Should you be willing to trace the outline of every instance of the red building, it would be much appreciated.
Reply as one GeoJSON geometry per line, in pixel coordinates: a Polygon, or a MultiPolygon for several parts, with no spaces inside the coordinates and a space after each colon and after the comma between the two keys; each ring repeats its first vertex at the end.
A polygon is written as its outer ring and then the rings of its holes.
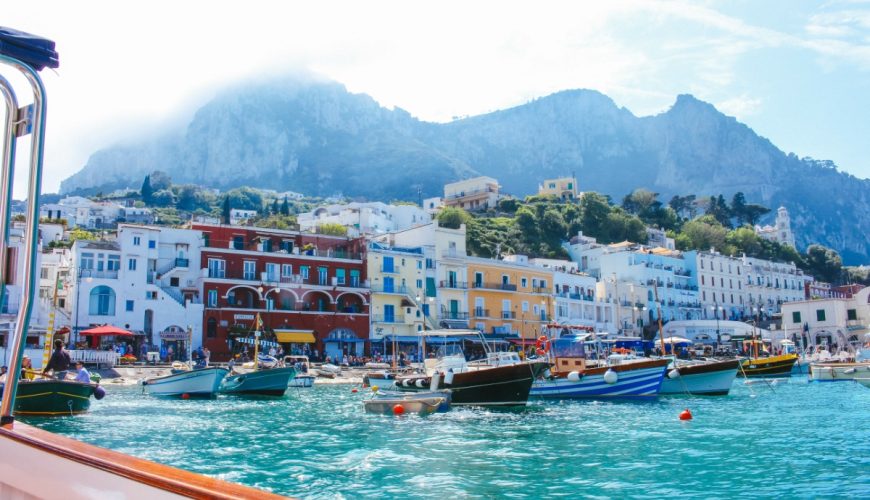
{"type": "Polygon", "coordinates": [[[364,260],[365,240],[242,226],[193,224],[192,228],[203,232],[202,260],[204,313],[203,324],[203,345],[208,346],[214,360],[225,360],[242,346],[233,339],[251,336],[259,312],[267,338],[273,338],[283,345],[285,351],[306,349],[335,357],[345,354],[364,354],[369,332],[370,293],[364,260]]]}

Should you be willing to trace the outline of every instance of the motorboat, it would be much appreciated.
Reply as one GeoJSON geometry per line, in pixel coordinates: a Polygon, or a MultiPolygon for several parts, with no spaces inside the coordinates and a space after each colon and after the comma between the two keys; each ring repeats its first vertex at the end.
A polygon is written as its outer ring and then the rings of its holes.
{"type": "Polygon", "coordinates": [[[774,356],[763,357],[759,355],[764,346],[763,341],[754,338],[743,341],[744,347],[749,353],[749,357],[741,359],[739,370],[737,376],[745,378],[774,377],[790,376],[792,372],[793,367],[798,360],[798,355],[793,353],[782,354],[774,356]]]}
{"type": "Polygon", "coordinates": [[[854,380],[862,386],[870,388],[870,378],[855,378],[854,380]]]}
{"type": "Polygon", "coordinates": [[[324,363],[318,367],[316,371],[318,376],[333,379],[341,373],[341,367],[333,364],[328,363],[324,363]]]}
{"type": "MultiPolygon", "coordinates": [[[[86,412],[90,409],[91,398],[101,399],[105,392],[96,383],[86,383],[69,380],[45,379],[37,379],[35,380],[21,380],[18,385],[14,408],[14,414],[19,415],[39,415],[43,416],[62,415],[72,415],[86,412]]],[[[1,389],[4,384],[0,384],[1,389]]]]}
{"type": "Polygon", "coordinates": [[[407,414],[426,415],[438,412],[448,411],[450,407],[452,394],[450,390],[442,391],[407,392],[389,391],[376,391],[371,398],[363,401],[364,408],[367,413],[373,413],[385,415],[396,415],[407,414]]]}
{"type": "Polygon", "coordinates": [[[848,381],[858,379],[870,377],[870,362],[863,362],[859,363],[810,363],[810,380],[820,382],[848,381]]]}
{"type": "Polygon", "coordinates": [[[168,375],[146,379],[141,382],[146,393],[156,396],[187,397],[212,398],[216,396],[223,380],[229,373],[227,369],[216,367],[208,367],[203,369],[181,370],[168,375]]]}
{"type": "Polygon", "coordinates": [[[288,387],[306,388],[313,386],[316,376],[311,370],[308,356],[300,355],[289,355],[284,357],[283,362],[284,366],[290,366],[294,367],[296,371],[296,375],[289,380],[288,387]]]}
{"type": "Polygon", "coordinates": [[[231,394],[283,396],[289,386],[290,382],[296,375],[296,370],[293,366],[250,370],[236,374],[231,373],[223,379],[220,389],[220,393],[231,394]]]}
{"type": "Polygon", "coordinates": [[[740,362],[736,359],[728,360],[674,360],[669,364],[667,373],[662,382],[659,394],[721,395],[727,395],[730,391],[737,374],[740,362]]]}
{"type": "Polygon", "coordinates": [[[515,352],[496,352],[491,349],[482,333],[476,330],[445,329],[419,332],[425,338],[436,338],[441,342],[436,358],[426,359],[424,363],[425,373],[401,375],[396,377],[395,389],[404,392],[420,392],[429,390],[448,389],[452,391],[451,405],[488,406],[522,406],[527,404],[532,384],[550,364],[544,360],[524,360],[515,352]],[[486,355],[481,359],[468,361],[462,346],[463,342],[474,340],[481,344],[486,355]]]}

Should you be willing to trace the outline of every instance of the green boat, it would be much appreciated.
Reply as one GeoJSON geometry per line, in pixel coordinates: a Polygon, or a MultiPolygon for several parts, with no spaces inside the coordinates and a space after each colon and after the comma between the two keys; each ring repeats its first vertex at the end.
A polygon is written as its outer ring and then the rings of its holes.
{"type": "Polygon", "coordinates": [[[31,381],[21,380],[18,385],[14,408],[14,413],[18,415],[36,415],[40,416],[71,415],[87,412],[90,406],[91,399],[98,385],[72,381],[48,380],[37,380],[31,381]]]}

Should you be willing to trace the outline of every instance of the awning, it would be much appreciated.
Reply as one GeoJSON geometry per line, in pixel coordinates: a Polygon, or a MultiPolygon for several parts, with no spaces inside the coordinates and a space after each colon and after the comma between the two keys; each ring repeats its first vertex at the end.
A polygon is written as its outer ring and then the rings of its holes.
{"type": "Polygon", "coordinates": [[[395,336],[391,335],[385,335],[382,342],[384,341],[389,342],[393,342],[394,340],[399,343],[411,343],[416,344],[421,341],[421,337],[417,336],[405,336],[399,335],[395,336]]]}
{"type": "MultiPolygon", "coordinates": [[[[262,347],[281,347],[277,343],[270,341],[265,340],[261,340],[257,343],[262,347]]],[[[255,339],[251,338],[239,338],[234,341],[239,343],[248,344],[252,345],[255,344],[255,339]]]]}
{"type": "MultiPolygon", "coordinates": [[[[101,336],[134,336],[132,332],[116,327],[109,325],[104,325],[79,332],[82,334],[80,335],[101,336]]],[[[183,333],[187,336],[187,332],[183,333]]]]}
{"type": "MultiPolygon", "coordinates": [[[[507,340],[500,338],[485,338],[485,342],[488,344],[509,344],[508,340],[507,340]]],[[[474,343],[480,344],[482,343],[481,339],[477,338],[468,339],[474,343]]]]}
{"type": "Polygon", "coordinates": [[[338,339],[332,338],[334,339],[325,339],[324,342],[327,343],[363,343],[368,341],[368,339],[361,339],[357,338],[349,339],[338,339]]]}
{"type": "Polygon", "coordinates": [[[315,343],[316,340],[312,331],[308,330],[275,330],[275,333],[278,343],[315,343]]]}
{"type": "Polygon", "coordinates": [[[535,345],[537,341],[537,339],[531,339],[513,338],[509,338],[508,341],[514,344],[523,345],[535,345]]]}

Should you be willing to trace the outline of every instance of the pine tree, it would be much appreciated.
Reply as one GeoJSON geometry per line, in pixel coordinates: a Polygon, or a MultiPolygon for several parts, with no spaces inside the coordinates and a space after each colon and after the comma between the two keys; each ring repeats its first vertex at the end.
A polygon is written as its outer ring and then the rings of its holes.
{"type": "Polygon", "coordinates": [[[277,199],[276,197],[273,201],[271,209],[271,214],[275,215],[279,213],[279,204],[277,199]]]}
{"type": "Polygon", "coordinates": [[[150,175],[146,175],[143,182],[141,189],[141,196],[142,200],[146,205],[150,205],[152,201],[153,191],[150,180],[150,175]]]}
{"type": "Polygon", "coordinates": [[[222,219],[224,224],[230,224],[230,203],[229,196],[225,195],[222,205],[222,219]]]}
{"type": "Polygon", "coordinates": [[[288,198],[285,196],[281,205],[281,206],[280,210],[281,214],[285,216],[290,215],[288,198]]]}

